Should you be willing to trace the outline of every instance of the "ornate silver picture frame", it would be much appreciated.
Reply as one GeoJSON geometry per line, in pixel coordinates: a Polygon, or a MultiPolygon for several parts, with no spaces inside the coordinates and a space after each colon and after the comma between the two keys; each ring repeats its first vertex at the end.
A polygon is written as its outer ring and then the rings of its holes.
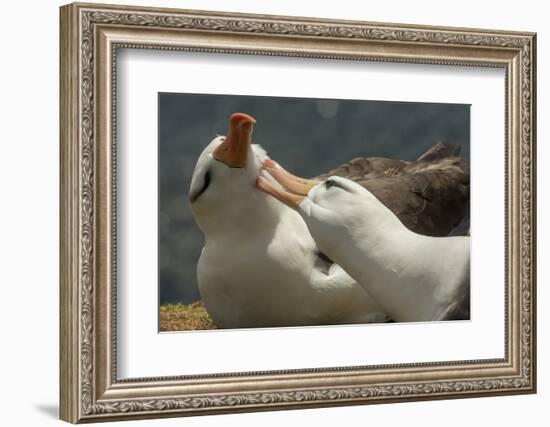
{"type": "Polygon", "coordinates": [[[61,7],[60,118],[61,155],[60,284],[60,418],[71,423],[298,408],[529,393],[536,392],[536,174],[535,167],[536,145],[536,35],[529,33],[328,20],[75,3],[61,7]],[[505,212],[498,212],[505,217],[504,290],[504,358],[300,369],[121,379],[117,374],[117,301],[116,116],[117,50],[123,48],[310,58],[500,68],[506,73],[502,96],[505,100],[505,167],[505,212]]]}

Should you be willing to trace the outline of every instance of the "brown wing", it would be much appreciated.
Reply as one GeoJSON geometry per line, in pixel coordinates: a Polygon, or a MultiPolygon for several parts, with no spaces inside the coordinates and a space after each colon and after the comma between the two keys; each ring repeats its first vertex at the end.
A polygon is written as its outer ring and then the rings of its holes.
{"type": "Polygon", "coordinates": [[[352,180],[357,181],[361,179],[369,179],[385,177],[400,170],[406,166],[409,162],[379,157],[371,157],[367,158],[363,157],[359,157],[339,166],[335,169],[316,177],[317,180],[323,180],[331,176],[336,176],[345,177],[352,180]]]}
{"type": "Polygon", "coordinates": [[[415,161],[411,162],[381,158],[358,158],[316,178],[323,180],[334,174],[351,179],[365,187],[398,216],[405,226],[418,233],[433,236],[446,236],[464,219],[469,217],[469,163],[456,155],[460,152],[460,146],[440,143],[434,146],[415,161]]]}

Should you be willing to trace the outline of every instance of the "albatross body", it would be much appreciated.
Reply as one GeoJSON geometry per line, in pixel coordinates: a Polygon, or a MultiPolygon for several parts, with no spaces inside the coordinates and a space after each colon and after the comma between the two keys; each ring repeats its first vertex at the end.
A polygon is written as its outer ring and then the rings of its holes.
{"type": "MultiPolygon", "coordinates": [[[[215,323],[222,328],[361,323],[387,321],[387,315],[366,291],[336,263],[320,250],[299,213],[257,188],[256,183],[260,173],[266,181],[275,186],[279,185],[262,167],[268,156],[260,146],[252,144],[253,117],[236,112],[231,116],[227,135],[214,138],[201,154],[195,167],[189,193],[193,216],[204,234],[205,242],[197,267],[199,288],[202,300],[215,323]]],[[[462,220],[468,189],[468,174],[455,165],[443,172],[430,162],[422,162],[437,175],[425,175],[404,171],[416,166],[407,162],[360,158],[338,168],[335,174],[348,174],[372,187],[372,191],[395,204],[390,207],[416,232],[431,235],[445,235],[462,220]],[[455,210],[441,209],[450,201],[458,206],[455,210]]]]}
{"type": "Polygon", "coordinates": [[[197,269],[200,294],[208,312],[220,328],[231,328],[358,323],[385,321],[386,315],[362,288],[338,266],[329,261],[318,249],[303,220],[298,213],[256,188],[255,184],[262,165],[267,156],[260,146],[251,145],[252,117],[238,113],[231,116],[228,135],[214,138],[201,155],[195,168],[190,188],[189,197],[193,214],[205,237],[205,244],[199,260],[197,269]]]}
{"type": "Polygon", "coordinates": [[[466,236],[446,237],[431,237],[416,233],[404,226],[397,216],[367,189],[351,180],[339,177],[331,177],[311,188],[306,195],[300,194],[302,183],[294,184],[293,177],[269,159],[265,163],[268,171],[294,193],[273,186],[261,176],[258,181],[258,186],[295,209],[302,216],[319,248],[338,264],[365,288],[394,321],[425,321],[469,318],[470,248],[470,238],[466,236]]]}

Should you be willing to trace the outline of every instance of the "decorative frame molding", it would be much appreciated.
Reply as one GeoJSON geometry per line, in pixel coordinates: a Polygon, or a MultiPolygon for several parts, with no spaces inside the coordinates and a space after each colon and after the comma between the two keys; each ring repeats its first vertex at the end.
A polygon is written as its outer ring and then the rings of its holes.
{"type": "Polygon", "coordinates": [[[536,389],[535,273],[536,263],[535,105],[536,35],[528,33],[358,22],[89,4],[73,4],[61,7],[61,29],[60,134],[61,138],[60,345],[61,419],[76,422],[321,406],[480,396],[496,394],[534,393],[536,389]],[[116,380],[116,149],[115,140],[116,120],[116,51],[118,47],[142,48],[377,61],[501,67],[506,69],[506,273],[506,326],[504,359],[268,372],[183,377],[116,380]]]}

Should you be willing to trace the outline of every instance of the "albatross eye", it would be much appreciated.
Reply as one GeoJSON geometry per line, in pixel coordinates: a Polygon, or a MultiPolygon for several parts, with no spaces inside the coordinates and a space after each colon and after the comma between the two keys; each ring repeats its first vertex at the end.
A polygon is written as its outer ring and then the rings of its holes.
{"type": "Polygon", "coordinates": [[[325,186],[327,190],[333,187],[337,187],[342,188],[336,181],[332,180],[328,180],[326,181],[325,182],[325,186]]]}
{"type": "Polygon", "coordinates": [[[346,187],[346,185],[338,180],[329,179],[325,181],[325,186],[326,190],[328,190],[333,187],[339,188],[347,192],[348,192],[352,191],[350,189],[346,187]]]}
{"type": "Polygon", "coordinates": [[[191,194],[189,198],[192,203],[194,202],[206,191],[210,184],[211,180],[211,174],[210,170],[208,170],[205,175],[202,187],[197,191],[193,192],[193,194],[191,194]]]}
{"type": "Polygon", "coordinates": [[[327,190],[332,187],[336,186],[335,185],[334,181],[328,180],[325,182],[325,186],[327,190]]]}

